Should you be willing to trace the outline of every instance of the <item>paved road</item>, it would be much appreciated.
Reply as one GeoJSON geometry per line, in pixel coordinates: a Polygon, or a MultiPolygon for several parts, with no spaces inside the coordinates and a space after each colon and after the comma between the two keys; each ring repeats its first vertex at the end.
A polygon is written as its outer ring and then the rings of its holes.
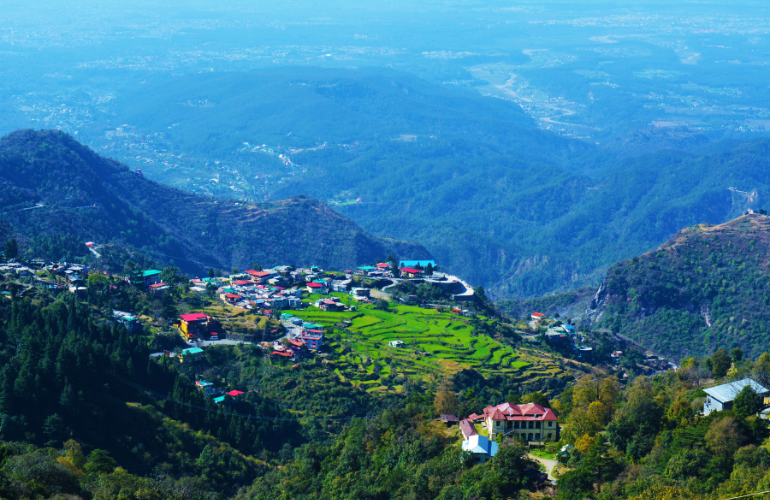
{"type": "Polygon", "coordinates": [[[554,481],[556,479],[552,474],[553,470],[558,462],[555,460],[540,458],[530,454],[528,454],[527,457],[533,460],[538,462],[544,466],[549,480],[554,481]]]}

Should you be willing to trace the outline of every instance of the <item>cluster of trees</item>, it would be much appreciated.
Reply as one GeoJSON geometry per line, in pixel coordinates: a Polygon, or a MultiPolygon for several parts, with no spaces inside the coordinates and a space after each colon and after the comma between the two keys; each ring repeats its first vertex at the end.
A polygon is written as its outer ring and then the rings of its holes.
{"type": "MultiPolygon", "coordinates": [[[[706,396],[700,387],[703,381],[692,373],[703,362],[690,360],[683,370],[657,375],[653,378],[637,377],[621,392],[617,378],[599,371],[584,376],[572,388],[565,390],[553,406],[565,424],[562,440],[576,446],[557,481],[559,500],[630,498],[641,500],[651,498],[698,498],[717,499],[760,491],[770,484],[770,428],[757,414],[764,406],[763,399],[748,386],[736,396],[732,410],[713,412],[705,417],[700,415],[706,396]]],[[[764,382],[770,363],[770,354],[763,354],[762,359],[755,361],[742,359],[732,364],[730,380],[750,376],[764,382]]]]}

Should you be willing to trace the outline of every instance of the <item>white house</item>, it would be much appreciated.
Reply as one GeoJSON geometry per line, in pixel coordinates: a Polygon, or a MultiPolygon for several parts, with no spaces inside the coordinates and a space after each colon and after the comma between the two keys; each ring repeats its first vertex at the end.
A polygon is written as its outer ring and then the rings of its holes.
{"type": "Polygon", "coordinates": [[[475,459],[479,463],[484,463],[496,455],[498,448],[498,443],[491,441],[488,437],[477,434],[473,434],[463,441],[461,450],[472,453],[475,459]]]}
{"type": "Polygon", "coordinates": [[[703,414],[707,415],[714,411],[729,410],[732,408],[734,399],[741,391],[744,387],[749,386],[759,395],[763,397],[767,396],[770,391],[753,380],[748,378],[737,381],[724,384],[703,390],[707,395],[706,402],[704,403],[703,414]]]}

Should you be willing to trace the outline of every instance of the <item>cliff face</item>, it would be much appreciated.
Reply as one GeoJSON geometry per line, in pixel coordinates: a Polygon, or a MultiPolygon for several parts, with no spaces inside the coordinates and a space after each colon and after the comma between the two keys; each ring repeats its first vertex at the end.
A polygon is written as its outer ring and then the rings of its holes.
{"type": "Polygon", "coordinates": [[[752,356],[764,352],[770,339],[770,286],[767,275],[770,265],[770,217],[762,215],[746,215],[721,225],[699,225],[682,230],[657,250],[613,265],[586,311],[584,321],[597,328],[609,328],[649,348],[676,359],[690,355],[706,355],[721,347],[730,348],[739,346],[752,356]]]}
{"type": "Polygon", "coordinates": [[[0,211],[18,236],[32,240],[68,237],[85,241],[112,242],[195,274],[210,266],[228,269],[232,267],[246,268],[257,262],[264,266],[287,264],[311,264],[338,269],[372,262],[391,253],[408,258],[429,258],[430,254],[421,245],[375,237],[365,232],[351,220],[317,200],[302,196],[272,203],[248,204],[231,200],[214,199],[181,191],[144,179],[116,161],[101,157],[66,134],[54,131],[18,131],[0,140],[0,211]]]}

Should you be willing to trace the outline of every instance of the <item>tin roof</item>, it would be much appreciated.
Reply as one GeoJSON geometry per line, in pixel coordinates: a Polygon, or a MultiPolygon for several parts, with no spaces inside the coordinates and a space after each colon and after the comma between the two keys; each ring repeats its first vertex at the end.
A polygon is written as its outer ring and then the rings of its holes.
{"type": "Polygon", "coordinates": [[[768,389],[767,389],[751,379],[748,378],[737,381],[724,384],[710,388],[704,390],[708,395],[723,403],[733,401],[745,386],[749,386],[758,394],[763,394],[768,392],[768,389]]]}

